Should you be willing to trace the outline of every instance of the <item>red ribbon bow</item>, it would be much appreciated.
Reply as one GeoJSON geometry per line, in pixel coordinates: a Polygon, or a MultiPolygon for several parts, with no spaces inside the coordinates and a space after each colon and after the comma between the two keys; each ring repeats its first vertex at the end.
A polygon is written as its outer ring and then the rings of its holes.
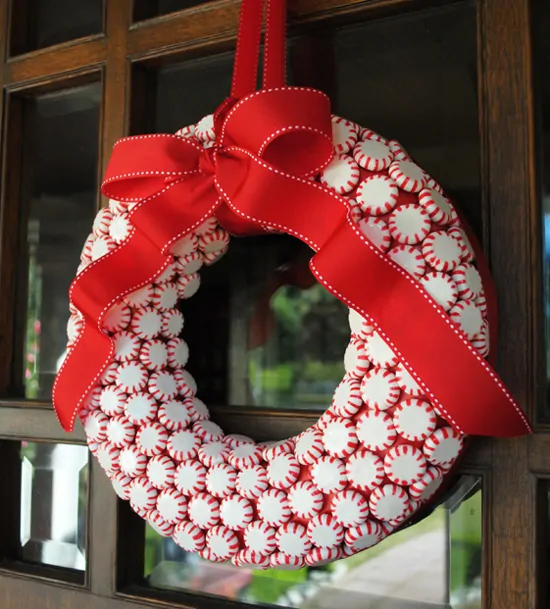
{"type": "MultiPolygon", "coordinates": [[[[122,245],[85,268],[71,284],[70,299],[85,318],[82,331],[62,366],[54,386],[54,405],[63,428],[72,429],[78,411],[114,355],[113,341],[101,327],[106,312],[126,295],[149,283],[171,262],[170,246],[214,215],[233,234],[246,235],[270,228],[296,236],[317,252],[309,264],[316,279],[340,300],[370,320],[426,392],[437,409],[457,431],[473,435],[512,436],[530,432],[526,418],[490,365],[478,355],[462,332],[436,304],[416,280],[372,246],[350,218],[346,200],[308,178],[325,166],[333,156],[330,104],[326,95],[311,89],[283,87],[260,91],[222,104],[215,115],[216,147],[207,149],[175,135],[158,134],[124,138],[114,148],[102,189],[104,194],[119,201],[139,202],[131,212],[132,233],[122,245]]],[[[480,269],[485,265],[478,253],[480,269]]],[[[490,288],[486,298],[492,300],[490,288]]]]}

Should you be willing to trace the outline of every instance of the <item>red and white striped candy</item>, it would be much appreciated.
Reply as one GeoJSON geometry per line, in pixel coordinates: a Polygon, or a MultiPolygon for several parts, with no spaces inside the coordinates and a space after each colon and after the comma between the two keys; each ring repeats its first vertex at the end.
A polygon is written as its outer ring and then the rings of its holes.
{"type": "Polygon", "coordinates": [[[314,483],[323,493],[328,494],[342,491],[346,486],[347,480],[345,464],[338,458],[330,456],[323,456],[311,466],[310,473],[314,483]]]}
{"type": "Polygon", "coordinates": [[[342,557],[342,552],[339,546],[333,547],[313,547],[308,553],[305,558],[305,562],[309,567],[324,566],[342,557]]]}
{"type": "Polygon", "coordinates": [[[363,213],[360,206],[357,204],[350,204],[354,201],[351,198],[349,201],[349,216],[352,222],[355,223],[359,222],[363,217],[363,213]]]}
{"type": "Polygon", "coordinates": [[[206,475],[207,471],[205,467],[195,460],[187,460],[180,463],[176,470],[174,483],[177,489],[183,494],[187,496],[193,496],[203,491],[206,484],[206,475]]]}
{"type": "Polygon", "coordinates": [[[195,135],[195,125],[189,125],[178,129],[175,133],[175,135],[181,137],[189,139],[194,139],[195,135]]]}
{"type": "Polygon", "coordinates": [[[260,517],[268,526],[279,527],[290,520],[292,513],[286,493],[281,490],[273,489],[269,489],[262,494],[259,498],[256,505],[257,510],[260,517]]]}
{"type": "Polygon", "coordinates": [[[420,204],[426,211],[433,222],[440,224],[447,224],[452,218],[452,208],[447,198],[442,194],[436,190],[429,188],[424,188],[419,192],[418,199],[420,204]]]}
{"type": "Polygon", "coordinates": [[[410,160],[404,160],[402,161],[394,161],[389,167],[388,173],[402,190],[409,192],[420,192],[425,185],[426,175],[420,167],[410,160]]]}
{"type": "Polygon", "coordinates": [[[370,363],[365,352],[365,343],[358,339],[352,338],[346,349],[344,356],[344,366],[347,374],[358,377],[362,377],[370,368],[370,363]]]}
{"type": "Polygon", "coordinates": [[[311,542],[307,535],[307,530],[305,526],[294,522],[290,522],[281,526],[276,535],[277,544],[281,552],[293,556],[298,556],[302,557],[306,555],[311,548],[311,542]]]}
{"type": "Polygon", "coordinates": [[[124,410],[124,404],[127,397],[122,388],[115,386],[107,386],[101,390],[99,398],[99,406],[104,413],[110,417],[122,414],[124,410]]]}
{"type": "Polygon", "coordinates": [[[187,427],[191,421],[191,415],[188,407],[186,403],[178,400],[171,400],[162,403],[158,411],[158,420],[168,431],[178,431],[187,427]]]}
{"type": "Polygon", "coordinates": [[[228,246],[223,249],[215,252],[208,252],[203,254],[203,261],[206,266],[210,266],[214,264],[220,260],[228,251],[228,246]]]}
{"type": "Polygon", "coordinates": [[[162,371],[153,372],[149,378],[148,387],[149,392],[159,401],[166,401],[174,399],[178,394],[178,388],[176,380],[173,374],[166,370],[160,370],[162,371]]]}
{"type": "Polygon", "coordinates": [[[188,504],[188,517],[193,523],[202,529],[210,529],[216,525],[219,521],[219,503],[217,499],[208,493],[202,492],[191,497],[188,504]]]}
{"type": "Polygon", "coordinates": [[[407,160],[411,160],[409,155],[404,148],[398,141],[394,140],[390,140],[389,143],[390,149],[394,156],[394,160],[398,161],[407,160]]]}
{"type": "Polygon", "coordinates": [[[182,313],[178,310],[170,310],[165,312],[162,314],[161,331],[161,336],[169,340],[177,337],[182,331],[184,324],[184,319],[182,313]]]}
{"type": "Polygon", "coordinates": [[[159,422],[151,422],[140,427],[136,436],[136,442],[141,452],[150,457],[160,454],[166,449],[168,438],[168,432],[159,422]]]}
{"type": "Polygon", "coordinates": [[[300,466],[295,456],[287,453],[284,453],[272,458],[267,467],[266,471],[269,482],[272,486],[278,489],[286,489],[292,486],[296,481],[300,473],[300,466]]]}
{"type": "MultiPolygon", "coordinates": [[[[228,445],[231,450],[246,444],[257,444],[254,440],[247,436],[240,434],[229,434],[223,437],[223,441],[228,445]]],[[[258,444],[263,452],[265,446],[258,444]]]]}
{"type": "Polygon", "coordinates": [[[409,245],[414,245],[423,241],[429,233],[431,228],[431,223],[427,213],[421,206],[414,204],[406,204],[398,207],[391,213],[388,224],[390,233],[392,238],[399,243],[409,245]]]}
{"type": "MultiPolygon", "coordinates": [[[[186,398],[193,398],[197,391],[197,385],[195,380],[187,370],[179,369],[174,372],[174,378],[175,378],[179,394],[186,398]]],[[[198,412],[202,412],[202,407],[206,408],[203,403],[199,400],[194,402],[194,410],[198,412]]],[[[197,420],[205,420],[209,418],[203,416],[197,420]]],[[[216,430],[214,434],[216,436],[220,433],[216,430]]],[[[210,441],[209,439],[204,441],[210,441]]]]}
{"type": "Polygon", "coordinates": [[[397,438],[397,434],[391,417],[382,411],[371,410],[363,413],[357,422],[357,436],[360,443],[367,449],[373,451],[383,450],[392,446],[397,438]]]}
{"type": "Polygon", "coordinates": [[[454,322],[459,325],[461,329],[470,340],[483,331],[484,321],[481,311],[477,306],[475,302],[471,300],[461,300],[454,305],[450,310],[449,315],[454,322]]]}
{"type": "Polygon", "coordinates": [[[365,354],[370,362],[375,366],[381,368],[394,368],[399,362],[399,358],[391,349],[380,335],[375,331],[369,336],[365,342],[365,354]]]}
{"type": "Polygon", "coordinates": [[[372,334],[374,330],[374,326],[357,312],[353,309],[349,309],[348,320],[352,334],[356,335],[360,339],[364,341],[372,334]]]}
{"type": "Polygon", "coordinates": [[[482,357],[486,357],[489,353],[490,349],[490,338],[489,329],[487,321],[484,321],[483,328],[481,332],[472,338],[471,342],[474,347],[479,353],[482,357]]]}
{"type": "Polygon", "coordinates": [[[227,248],[229,241],[229,234],[223,228],[219,227],[212,231],[202,234],[199,238],[198,246],[201,251],[206,254],[218,252],[227,248]]]}
{"type": "Polygon", "coordinates": [[[167,450],[171,457],[177,461],[184,461],[195,458],[201,445],[201,442],[197,435],[191,430],[180,430],[172,434],[168,440],[167,445],[167,450]]]}
{"type": "Polygon", "coordinates": [[[139,392],[128,397],[128,398],[124,406],[126,416],[134,425],[142,425],[155,420],[157,413],[157,402],[149,393],[139,392]]]}
{"type": "Polygon", "coordinates": [[[152,302],[154,297],[154,286],[151,284],[147,284],[147,285],[129,294],[124,297],[125,302],[130,305],[130,307],[134,309],[138,309],[149,306],[152,302]]]}
{"type": "Polygon", "coordinates": [[[399,399],[401,391],[397,382],[395,374],[390,370],[382,368],[374,368],[367,373],[363,378],[361,382],[360,388],[362,400],[368,407],[381,410],[385,410],[395,405],[399,399]]]}
{"type": "Polygon", "coordinates": [[[235,447],[231,452],[228,459],[230,464],[234,467],[240,470],[260,464],[262,460],[262,448],[254,444],[243,444],[243,445],[235,447]]]}
{"type": "Polygon", "coordinates": [[[69,317],[67,325],[68,346],[73,345],[82,330],[83,324],[83,320],[80,314],[74,314],[69,317]]]}
{"type": "Polygon", "coordinates": [[[459,241],[444,231],[435,231],[428,235],[422,244],[422,253],[425,259],[432,268],[438,271],[451,272],[460,264],[463,258],[463,249],[459,241]]]}
{"type": "Polygon", "coordinates": [[[332,137],[336,153],[346,153],[350,151],[358,140],[359,132],[359,126],[346,119],[333,115],[332,118],[332,137]]]}
{"type": "Polygon", "coordinates": [[[158,492],[149,480],[144,476],[142,476],[133,480],[130,486],[129,493],[131,506],[137,511],[150,510],[155,507],[158,494],[158,492]]]}
{"type": "Polygon", "coordinates": [[[360,139],[365,140],[373,140],[383,142],[389,145],[389,141],[384,137],[378,133],[368,128],[360,127],[360,139]]]}
{"type": "Polygon", "coordinates": [[[463,446],[463,439],[461,435],[450,427],[443,427],[436,430],[424,443],[424,454],[426,458],[431,464],[445,466],[451,463],[457,458],[461,451],[463,446]]]}
{"type": "Polygon", "coordinates": [[[173,485],[176,467],[173,461],[166,455],[157,455],[150,459],[147,466],[147,476],[155,488],[162,490],[170,487],[173,485]]]}
{"type": "Polygon", "coordinates": [[[423,400],[417,399],[408,399],[401,402],[396,408],[393,413],[393,423],[398,433],[407,440],[414,442],[421,442],[431,435],[435,429],[437,422],[437,418],[435,412],[429,403],[423,400]]]}
{"type": "Polygon", "coordinates": [[[324,499],[323,494],[311,481],[303,481],[295,484],[288,492],[288,499],[293,513],[299,518],[311,518],[320,512],[323,506],[324,499]]]}
{"type": "Polygon", "coordinates": [[[194,233],[190,233],[169,246],[169,251],[172,255],[180,257],[188,255],[194,252],[198,247],[198,236],[194,233]]]}
{"type": "Polygon", "coordinates": [[[421,502],[424,501],[433,495],[439,488],[443,482],[443,474],[442,470],[434,466],[432,466],[427,468],[427,469],[423,476],[412,484],[409,489],[409,495],[414,499],[421,502]]]}
{"type": "Polygon", "coordinates": [[[220,426],[215,423],[211,421],[197,421],[193,426],[193,430],[196,435],[204,442],[222,441],[223,437],[223,431],[220,426]]]}
{"type": "Polygon", "coordinates": [[[183,495],[174,488],[172,487],[162,491],[158,496],[156,508],[162,518],[168,522],[174,524],[181,522],[187,516],[187,501],[183,495]]]}
{"type": "Polygon", "coordinates": [[[100,465],[109,476],[120,470],[120,464],[119,460],[120,450],[111,443],[107,441],[103,441],[98,447],[96,455],[100,465]]]}
{"type": "Polygon", "coordinates": [[[109,227],[111,223],[113,218],[113,214],[111,210],[107,207],[99,210],[94,219],[93,224],[93,231],[96,236],[107,235],[109,234],[109,227]]]}
{"type": "Polygon", "coordinates": [[[293,438],[282,441],[276,442],[265,448],[262,455],[264,460],[269,461],[282,454],[287,453],[291,453],[294,451],[295,443],[293,438]]]}
{"type": "Polygon", "coordinates": [[[447,312],[456,302],[458,297],[457,285],[449,275],[443,272],[434,271],[425,274],[420,280],[420,282],[424,288],[437,303],[447,312]]]}
{"type": "Polygon", "coordinates": [[[406,514],[409,506],[409,497],[403,488],[394,484],[385,484],[384,486],[375,488],[372,492],[369,499],[369,505],[372,515],[379,520],[396,522],[406,514]]]}
{"type": "Polygon", "coordinates": [[[131,478],[120,471],[110,477],[110,480],[116,493],[121,499],[125,500],[129,500],[130,496],[129,491],[132,478],[131,478]]]}
{"type": "Polygon", "coordinates": [[[392,447],[386,454],[384,460],[384,469],[389,479],[393,482],[402,486],[409,486],[419,479],[424,475],[427,466],[425,458],[422,451],[418,448],[406,444],[392,447]]]}
{"type": "Polygon", "coordinates": [[[233,494],[222,500],[220,507],[220,517],[222,522],[231,530],[240,531],[246,528],[252,522],[254,515],[252,504],[245,498],[237,494],[233,494]]]}
{"type": "Polygon", "coordinates": [[[368,502],[364,495],[355,490],[347,489],[333,496],[331,504],[331,511],[337,521],[345,527],[357,526],[365,521],[369,513],[369,507],[368,502]]]}
{"type": "Polygon", "coordinates": [[[122,448],[119,455],[120,471],[131,478],[139,477],[145,473],[148,461],[147,457],[142,453],[140,451],[137,445],[133,444],[122,448]]]}
{"type": "Polygon", "coordinates": [[[390,176],[377,174],[369,176],[360,183],[357,189],[355,197],[363,212],[371,216],[378,216],[386,214],[393,210],[397,203],[399,193],[397,185],[390,176]]]}
{"type": "Polygon", "coordinates": [[[195,135],[201,142],[205,142],[214,141],[215,139],[214,122],[214,118],[213,114],[209,114],[201,119],[195,126],[195,135]]]}
{"type": "Polygon", "coordinates": [[[484,318],[486,318],[488,313],[487,302],[484,292],[482,292],[479,297],[475,300],[476,305],[480,310],[484,318]]]}
{"type": "Polygon", "coordinates": [[[350,419],[339,418],[335,417],[332,421],[327,424],[323,432],[323,443],[327,452],[333,456],[342,458],[351,455],[356,449],[358,442],[355,425],[350,419]]]}
{"type": "Polygon", "coordinates": [[[114,217],[109,227],[109,235],[113,240],[117,244],[121,244],[124,240],[128,238],[132,229],[132,226],[126,216],[119,215],[114,217]]]}
{"type": "Polygon", "coordinates": [[[462,262],[470,262],[474,261],[475,257],[475,253],[463,229],[454,226],[448,230],[449,236],[456,240],[462,250],[462,262]]]}
{"type": "Polygon", "coordinates": [[[376,247],[385,253],[389,250],[391,243],[390,229],[384,220],[377,218],[369,217],[371,218],[364,218],[358,222],[358,228],[369,241],[376,247]]]}
{"type": "Polygon", "coordinates": [[[132,331],[142,340],[149,340],[157,337],[161,333],[162,320],[162,316],[160,312],[151,307],[148,306],[135,310],[132,318],[131,327],[132,331]]]}
{"type": "Polygon", "coordinates": [[[357,526],[347,529],[345,536],[345,542],[353,551],[358,552],[374,545],[381,541],[383,534],[380,524],[373,520],[370,519],[365,522],[357,526]]]}
{"type": "Polygon", "coordinates": [[[247,468],[238,473],[236,481],[236,489],[239,494],[248,499],[256,499],[261,496],[264,491],[266,491],[269,485],[266,471],[264,467],[260,465],[247,468]]]}
{"type": "Polygon", "coordinates": [[[135,430],[134,426],[125,415],[119,415],[118,416],[111,418],[107,424],[106,432],[108,441],[112,443],[114,446],[119,447],[127,446],[133,442],[135,434],[135,430]]]}
{"type": "Polygon", "coordinates": [[[133,360],[137,358],[140,350],[140,342],[138,338],[133,332],[124,331],[117,333],[113,336],[114,344],[114,359],[119,362],[124,362],[133,360]]]}
{"type": "Polygon", "coordinates": [[[237,473],[234,467],[226,463],[220,463],[213,466],[207,470],[206,479],[206,487],[209,493],[218,498],[224,498],[234,493],[236,486],[236,479],[237,473]]]}
{"type": "Polygon", "coordinates": [[[91,263],[91,249],[94,242],[95,242],[96,237],[92,232],[87,238],[81,251],[80,258],[81,262],[86,263],[91,263]]]}
{"type": "Polygon", "coordinates": [[[166,311],[173,308],[178,303],[178,289],[176,284],[168,282],[156,286],[154,293],[153,305],[157,310],[166,311]]]}
{"type": "Polygon", "coordinates": [[[91,246],[90,251],[90,256],[92,261],[95,261],[106,255],[116,247],[116,244],[112,238],[108,235],[102,235],[97,237],[91,246]]]}
{"type": "Polygon", "coordinates": [[[231,451],[228,445],[222,441],[214,441],[212,442],[208,442],[202,445],[198,453],[198,457],[201,463],[207,467],[211,467],[220,463],[227,463],[229,455],[231,451]]]}
{"type": "Polygon", "coordinates": [[[201,225],[194,229],[195,235],[199,236],[203,235],[212,231],[219,226],[215,217],[210,215],[201,225]]]}
{"type": "Polygon", "coordinates": [[[148,379],[147,369],[143,365],[136,361],[128,361],[120,364],[120,365],[117,371],[117,378],[116,382],[118,387],[126,394],[132,394],[141,391],[146,387],[148,379]]]}
{"type": "MultiPolygon", "coordinates": [[[[202,551],[198,552],[198,556],[204,560],[209,562],[213,562],[224,563],[228,562],[228,558],[222,558],[214,554],[210,548],[205,547],[202,551]]],[[[207,144],[204,144],[204,147],[208,147],[207,144]]],[[[232,559],[234,557],[231,557],[231,561],[232,559]]]]}
{"type": "Polygon", "coordinates": [[[393,159],[393,155],[389,147],[385,142],[367,139],[359,142],[353,147],[353,157],[358,164],[365,169],[376,172],[386,170],[391,164],[393,159]]]}
{"type": "Polygon", "coordinates": [[[156,509],[152,509],[146,516],[146,520],[153,529],[157,533],[164,537],[169,537],[173,534],[174,530],[174,525],[166,521],[156,509]]]}
{"type": "Polygon", "coordinates": [[[300,556],[296,556],[288,554],[281,552],[274,552],[270,557],[270,565],[275,568],[279,570],[298,570],[304,567],[305,563],[304,557],[300,556]]]}
{"type": "Polygon", "coordinates": [[[103,372],[100,381],[103,386],[115,384],[119,365],[119,363],[115,361],[112,361],[103,372]]]}
{"type": "Polygon", "coordinates": [[[356,187],[359,182],[360,176],[360,170],[358,164],[349,156],[345,154],[340,154],[335,156],[331,162],[321,172],[319,176],[320,182],[326,186],[333,189],[337,193],[342,195],[352,191],[356,187]]]}
{"type": "Polygon", "coordinates": [[[173,539],[177,545],[187,552],[193,553],[202,551],[206,545],[206,537],[202,530],[197,526],[191,522],[187,521],[183,521],[176,526],[173,535],[173,539]]]}
{"type": "Polygon", "coordinates": [[[177,266],[175,258],[170,257],[165,264],[164,269],[160,273],[155,279],[155,284],[158,284],[155,286],[154,293],[153,301],[154,303],[158,293],[158,288],[167,283],[171,283],[176,274],[177,266]]]}
{"type": "Polygon", "coordinates": [[[409,395],[413,397],[419,397],[424,395],[424,391],[418,384],[411,374],[407,371],[405,367],[400,363],[394,370],[397,382],[400,389],[409,395]]]}
{"type": "Polygon", "coordinates": [[[191,418],[193,422],[205,420],[208,420],[210,416],[208,409],[202,400],[195,397],[191,397],[185,401],[187,401],[190,409],[191,414],[191,418]]]}
{"type": "Polygon", "coordinates": [[[257,520],[247,526],[244,532],[244,540],[248,549],[263,556],[271,554],[277,548],[276,535],[276,530],[264,522],[257,520]]]}
{"type": "Polygon", "coordinates": [[[316,546],[322,548],[331,548],[337,546],[342,543],[344,536],[344,528],[331,513],[325,513],[313,517],[308,524],[307,529],[307,533],[312,543],[316,546]]]}
{"type": "Polygon", "coordinates": [[[166,344],[168,364],[174,368],[184,367],[188,361],[189,355],[189,349],[186,342],[180,338],[171,338],[166,344]]]}
{"type": "Polygon", "coordinates": [[[426,263],[420,249],[407,245],[399,245],[394,247],[387,253],[387,257],[415,278],[418,279],[425,273],[426,263]]]}
{"type": "Polygon", "coordinates": [[[85,399],[83,406],[86,409],[90,411],[96,410],[100,408],[100,399],[103,389],[101,386],[96,386],[88,393],[85,399]]]}
{"type": "Polygon", "coordinates": [[[84,428],[87,438],[90,440],[100,443],[107,439],[107,426],[110,418],[100,410],[95,410],[88,415],[85,421],[84,428]]]}
{"type": "Polygon", "coordinates": [[[310,428],[298,436],[296,440],[295,451],[295,455],[298,462],[303,465],[310,465],[316,462],[324,453],[324,448],[321,431],[310,428]]]}
{"type": "Polygon", "coordinates": [[[198,272],[202,266],[203,262],[203,257],[200,251],[195,251],[183,256],[176,258],[176,269],[178,274],[182,275],[186,275],[198,272]]]}
{"type": "Polygon", "coordinates": [[[458,266],[454,271],[452,276],[457,286],[458,294],[462,299],[473,300],[477,299],[481,294],[483,290],[482,280],[478,270],[471,264],[466,263],[458,266]]]}
{"type": "Polygon", "coordinates": [[[353,455],[349,459],[346,464],[346,475],[353,488],[362,491],[369,491],[380,485],[384,480],[384,464],[378,456],[367,450],[359,450],[353,455]]]}
{"type": "Polygon", "coordinates": [[[262,570],[270,568],[270,559],[267,557],[248,549],[243,549],[238,552],[238,554],[232,557],[232,563],[236,566],[251,569],[260,569],[262,570]]]}

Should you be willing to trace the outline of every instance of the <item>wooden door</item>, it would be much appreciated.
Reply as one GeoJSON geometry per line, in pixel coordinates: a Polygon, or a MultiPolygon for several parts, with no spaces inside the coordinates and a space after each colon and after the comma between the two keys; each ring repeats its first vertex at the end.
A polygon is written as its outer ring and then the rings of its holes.
{"type": "MultiPolygon", "coordinates": [[[[546,214],[550,208],[550,65],[548,43],[550,12],[544,0],[302,0],[291,3],[291,82],[317,86],[331,95],[336,112],[401,141],[457,200],[483,241],[497,285],[500,305],[499,371],[535,424],[534,436],[508,441],[480,439],[473,444],[452,494],[431,516],[372,550],[329,569],[260,573],[198,562],[148,528],[116,495],[94,459],[89,460],[82,428],[67,436],[58,425],[50,404],[51,385],[64,348],[68,287],[96,209],[103,204],[97,188],[114,142],[124,134],[174,130],[212,111],[228,92],[239,5],[238,0],[85,0],[0,0],[1,168],[0,269],[0,606],[5,609],[151,607],[183,606],[220,608],[262,604],[307,608],[344,607],[425,608],[429,607],[523,609],[547,606],[550,444],[546,353],[550,339],[546,214]]],[[[193,371],[224,428],[260,439],[283,438],[308,426],[327,403],[339,373],[345,318],[339,303],[314,291],[315,298],[288,289],[285,311],[273,321],[277,343],[250,345],[249,338],[266,327],[254,326],[256,308],[280,265],[303,264],[303,251],[293,240],[259,238],[241,243],[204,277],[203,293],[185,314],[211,324],[213,341],[197,355],[193,371]]],[[[199,320],[185,337],[192,346],[202,325],[199,320]]]]}

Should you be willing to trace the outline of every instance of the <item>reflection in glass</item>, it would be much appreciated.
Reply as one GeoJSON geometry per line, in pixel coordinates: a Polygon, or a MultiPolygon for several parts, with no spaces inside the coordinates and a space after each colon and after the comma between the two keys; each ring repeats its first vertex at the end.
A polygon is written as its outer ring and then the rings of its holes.
{"type": "Polygon", "coordinates": [[[17,54],[50,46],[101,32],[103,23],[103,0],[80,0],[76,2],[72,0],[19,0],[13,3],[12,30],[12,54],[17,54]]]}
{"type": "MultiPolygon", "coordinates": [[[[536,74],[538,78],[539,102],[539,131],[538,135],[542,151],[542,161],[540,169],[542,191],[541,195],[543,218],[543,274],[545,326],[546,368],[547,387],[550,388],[550,46],[548,38],[548,29],[550,25],[550,7],[546,1],[538,0],[534,4],[533,14],[534,22],[536,74]]],[[[550,393],[547,388],[546,417],[550,414],[548,408],[550,393]]]]}
{"type": "Polygon", "coordinates": [[[85,569],[86,510],[88,489],[88,452],[86,447],[77,445],[21,442],[21,459],[22,463],[20,533],[22,558],[27,561],[81,570],[85,569]]]}
{"type": "Polygon", "coordinates": [[[207,3],[210,0],[134,0],[134,20],[138,21],[182,10],[207,3]]]}
{"type": "Polygon", "coordinates": [[[28,286],[21,288],[22,294],[26,288],[27,309],[24,360],[25,394],[27,398],[50,398],[52,385],[66,342],[66,324],[69,316],[68,301],[68,289],[79,262],[80,251],[90,229],[96,202],[100,87],[99,82],[86,86],[40,96],[33,100],[26,115],[28,124],[29,140],[25,148],[24,166],[28,175],[21,202],[27,225],[26,251],[22,251],[22,264],[27,264],[28,286]]]}
{"type": "Polygon", "coordinates": [[[181,589],[212,594],[249,603],[262,603],[307,609],[333,609],[340,606],[349,609],[400,609],[410,603],[434,603],[434,607],[451,607],[455,609],[481,609],[482,528],[481,483],[476,477],[463,477],[446,501],[424,520],[391,536],[380,544],[359,554],[324,567],[306,568],[296,571],[256,571],[235,567],[230,564],[209,563],[180,549],[173,541],[160,536],[148,526],[146,530],[146,553],[145,574],[151,587],[181,589]]]}

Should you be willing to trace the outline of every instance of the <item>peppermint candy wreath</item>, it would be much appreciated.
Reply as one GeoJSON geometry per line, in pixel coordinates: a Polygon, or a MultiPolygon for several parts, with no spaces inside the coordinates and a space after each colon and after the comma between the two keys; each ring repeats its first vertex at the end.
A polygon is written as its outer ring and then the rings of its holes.
{"type": "MultiPolygon", "coordinates": [[[[289,569],[325,564],[375,545],[429,504],[463,451],[467,434],[516,435],[530,430],[521,411],[486,361],[491,345],[492,294],[483,260],[472,246],[455,209],[437,182],[418,166],[399,143],[329,112],[325,97],[317,91],[286,87],[270,88],[248,95],[253,79],[240,77],[236,62],[233,98],[214,113],[172,135],[126,137],[115,148],[103,187],[111,202],[97,214],[72,287],[67,354],[54,387],[54,403],[63,427],[70,428],[77,414],[83,423],[90,448],[113,483],[116,493],[163,536],[170,536],[179,546],[208,560],[261,569],[273,567],[289,569]],[[299,237],[319,252],[310,265],[318,280],[348,306],[351,337],[344,356],[345,376],[336,389],[330,407],[314,425],[296,437],[281,442],[258,443],[244,436],[228,435],[213,421],[186,366],[189,357],[179,300],[191,298],[200,287],[200,268],[214,264],[229,249],[230,233],[244,235],[264,231],[284,231],[299,237]],[[326,221],[321,228],[295,223],[296,206],[280,204],[282,191],[303,208],[326,210],[326,221]],[[418,331],[398,313],[409,308],[424,333],[418,342],[418,331]],[[389,278],[382,289],[371,269],[378,263],[389,278]],[[282,146],[280,137],[288,132],[302,136],[290,146],[282,146]],[[355,255],[360,258],[360,273],[346,271],[355,255]],[[442,343],[456,359],[443,362],[442,343]],[[337,239],[329,258],[324,243],[337,239]],[[288,116],[274,118],[283,106],[288,116]]],[[[244,0],[238,48],[252,45],[263,1],[244,0]]],[[[282,2],[267,2],[274,23],[284,24],[282,2]]]]}

